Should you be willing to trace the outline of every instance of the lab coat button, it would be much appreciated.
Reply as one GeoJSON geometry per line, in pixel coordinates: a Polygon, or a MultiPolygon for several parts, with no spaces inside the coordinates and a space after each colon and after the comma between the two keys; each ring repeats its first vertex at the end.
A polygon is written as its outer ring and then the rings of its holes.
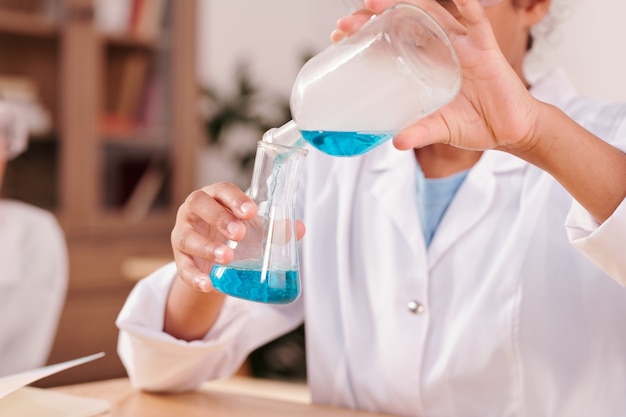
{"type": "Polygon", "coordinates": [[[409,301],[407,306],[410,312],[414,314],[419,314],[423,312],[424,310],[424,306],[420,303],[418,301],[412,300],[410,301],[409,301]]]}

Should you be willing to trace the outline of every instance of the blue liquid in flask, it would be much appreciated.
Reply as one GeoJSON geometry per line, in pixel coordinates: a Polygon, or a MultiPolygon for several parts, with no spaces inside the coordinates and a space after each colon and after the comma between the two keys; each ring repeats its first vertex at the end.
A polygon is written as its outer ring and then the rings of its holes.
{"type": "Polygon", "coordinates": [[[303,138],[313,146],[323,152],[333,156],[355,156],[363,154],[382,143],[392,138],[395,134],[391,132],[351,132],[329,131],[301,130],[301,133],[303,138]]]}
{"type": "Polygon", "coordinates": [[[227,265],[215,265],[212,269],[210,275],[214,288],[221,292],[240,298],[253,301],[278,304],[285,304],[296,300],[300,294],[299,275],[298,270],[270,270],[263,274],[260,268],[235,263],[227,265]]]}

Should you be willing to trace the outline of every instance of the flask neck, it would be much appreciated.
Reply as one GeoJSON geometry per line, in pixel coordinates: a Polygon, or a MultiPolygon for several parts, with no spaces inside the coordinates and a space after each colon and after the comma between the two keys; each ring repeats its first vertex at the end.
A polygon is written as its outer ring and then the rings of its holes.
{"type": "Polygon", "coordinates": [[[292,204],[299,182],[303,162],[308,152],[306,148],[290,147],[262,141],[258,141],[257,150],[249,195],[254,199],[257,204],[268,201],[275,205],[292,204]]]}

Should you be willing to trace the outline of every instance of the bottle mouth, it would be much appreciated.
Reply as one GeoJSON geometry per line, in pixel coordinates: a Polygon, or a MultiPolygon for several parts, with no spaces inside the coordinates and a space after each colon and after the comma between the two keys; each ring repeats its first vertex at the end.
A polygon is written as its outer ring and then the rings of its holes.
{"type": "Polygon", "coordinates": [[[264,133],[262,138],[261,143],[268,144],[285,148],[291,148],[295,150],[304,151],[304,156],[309,152],[304,147],[307,143],[302,136],[298,128],[293,120],[292,120],[279,127],[270,129],[264,133]]]}
{"type": "Polygon", "coordinates": [[[298,154],[304,156],[308,154],[308,149],[297,147],[284,145],[275,143],[267,142],[263,140],[258,141],[258,146],[275,152],[278,154],[282,154],[286,153],[293,154],[298,154]]]}
{"type": "Polygon", "coordinates": [[[285,145],[266,141],[263,139],[257,142],[257,153],[260,151],[264,152],[269,157],[277,163],[284,163],[289,160],[301,158],[305,158],[309,151],[305,148],[285,145]]]}

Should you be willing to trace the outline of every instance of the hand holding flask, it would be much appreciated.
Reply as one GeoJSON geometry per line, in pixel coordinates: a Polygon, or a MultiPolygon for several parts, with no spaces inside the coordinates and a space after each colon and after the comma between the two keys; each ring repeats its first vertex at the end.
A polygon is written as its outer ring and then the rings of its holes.
{"type": "Polygon", "coordinates": [[[216,265],[211,269],[210,277],[214,288],[221,292],[237,297],[260,302],[283,304],[291,302],[298,298],[301,292],[296,231],[295,206],[295,199],[303,161],[308,151],[302,148],[283,146],[260,141],[257,146],[252,182],[248,194],[258,206],[257,216],[250,221],[244,222],[246,229],[245,237],[239,241],[229,241],[228,245],[234,250],[234,259],[227,265],[216,265]]]}

